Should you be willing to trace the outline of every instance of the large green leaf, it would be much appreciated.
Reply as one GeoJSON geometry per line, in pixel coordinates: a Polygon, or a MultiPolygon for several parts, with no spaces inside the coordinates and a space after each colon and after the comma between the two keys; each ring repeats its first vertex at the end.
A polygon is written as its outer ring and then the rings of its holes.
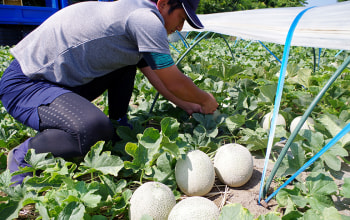
{"type": "MultiPolygon", "coordinates": [[[[348,122],[344,121],[344,116],[340,118],[335,117],[334,115],[324,114],[320,116],[321,117],[317,120],[321,123],[322,123],[329,133],[332,134],[333,137],[337,135],[347,123],[348,122]]],[[[344,135],[344,137],[338,141],[342,143],[343,146],[350,144],[350,133],[344,135]]]]}
{"type": "Polygon", "coordinates": [[[287,155],[288,161],[288,167],[284,174],[284,175],[288,175],[293,174],[298,170],[305,164],[306,160],[305,156],[305,152],[302,147],[298,144],[297,143],[293,143],[290,147],[292,154],[293,155],[287,155]]]}
{"type": "Polygon", "coordinates": [[[237,129],[244,125],[245,123],[245,117],[246,116],[237,114],[226,118],[225,122],[227,126],[228,129],[232,132],[237,129]]]}
{"type": "Polygon", "coordinates": [[[287,207],[290,202],[297,205],[297,206],[302,208],[306,206],[307,204],[307,203],[299,188],[295,187],[292,189],[288,189],[284,188],[279,191],[276,197],[276,199],[278,203],[281,207],[287,207]]]}
{"type": "Polygon", "coordinates": [[[85,207],[82,203],[76,202],[71,202],[66,206],[64,208],[60,213],[57,218],[59,220],[82,220],[84,216],[85,211],[85,207]]]}
{"type": "Polygon", "coordinates": [[[350,177],[346,178],[344,178],[344,183],[342,187],[342,192],[344,196],[344,197],[349,198],[350,198],[350,177]]]}
{"type": "Polygon", "coordinates": [[[328,207],[321,210],[311,209],[307,211],[306,212],[304,215],[304,219],[307,220],[323,219],[328,220],[326,219],[339,220],[344,220],[335,207],[328,207]]]}
{"type": "Polygon", "coordinates": [[[313,172],[315,173],[310,173],[310,174],[306,179],[306,185],[308,190],[311,195],[321,194],[322,195],[331,195],[336,193],[338,189],[337,185],[331,177],[324,175],[326,174],[321,173],[313,172]]]}
{"type": "Polygon", "coordinates": [[[163,135],[168,137],[170,140],[174,140],[178,135],[179,126],[180,124],[175,118],[167,117],[163,119],[162,119],[161,123],[161,127],[162,133],[163,135]]]}
{"type": "Polygon", "coordinates": [[[235,203],[233,204],[225,205],[221,210],[219,218],[219,220],[252,220],[254,219],[254,215],[251,214],[250,211],[243,207],[241,206],[243,205],[235,203]]]}
{"type": "Polygon", "coordinates": [[[281,214],[276,212],[271,212],[269,213],[264,215],[260,215],[256,220],[279,220],[281,219],[280,215],[281,217],[281,214]]]}
{"type": "Polygon", "coordinates": [[[97,192],[99,190],[99,186],[97,182],[93,182],[89,184],[86,183],[82,181],[81,181],[76,184],[75,189],[76,190],[78,191],[80,200],[86,206],[90,208],[92,208],[96,207],[101,200],[101,196],[94,193],[97,192]]]}
{"type": "Polygon", "coordinates": [[[312,71],[311,69],[300,69],[297,74],[297,75],[290,77],[288,77],[286,81],[290,83],[297,83],[307,88],[310,86],[310,78],[312,71]]]}
{"type": "Polygon", "coordinates": [[[23,206],[22,205],[22,201],[13,201],[11,200],[7,202],[9,203],[0,203],[0,208],[1,218],[5,220],[12,220],[18,217],[18,214],[20,210],[23,206]]]}
{"type": "Polygon", "coordinates": [[[270,85],[265,85],[260,87],[260,93],[258,97],[259,97],[259,101],[264,102],[265,102],[273,104],[274,102],[277,88],[277,84],[272,84],[270,85]]]}
{"type": "Polygon", "coordinates": [[[146,148],[141,145],[139,147],[137,144],[128,142],[125,146],[125,150],[129,155],[133,157],[133,161],[132,162],[128,161],[124,161],[124,165],[126,169],[132,169],[135,173],[139,170],[144,168],[146,163],[148,163],[147,152],[148,152],[146,148]]]}
{"type": "Polygon", "coordinates": [[[82,172],[81,173],[76,175],[76,177],[86,174],[91,173],[97,172],[97,171],[101,172],[106,175],[109,174],[114,176],[118,176],[118,172],[124,167],[123,164],[123,160],[121,160],[119,156],[111,155],[111,152],[107,151],[106,152],[102,152],[103,146],[103,142],[99,142],[91,148],[91,149],[85,157],[84,160],[79,168],[82,172]]]}

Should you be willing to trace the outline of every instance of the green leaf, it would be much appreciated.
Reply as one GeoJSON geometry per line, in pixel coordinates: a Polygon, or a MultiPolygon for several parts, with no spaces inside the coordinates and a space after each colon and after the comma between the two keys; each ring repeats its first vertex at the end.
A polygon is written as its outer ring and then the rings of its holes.
{"type": "Polygon", "coordinates": [[[93,220],[107,220],[109,219],[105,216],[101,215],[95,215],[90,219],[93,220]]]}
{"type": "Polygon", "coordinates": [[[325,219],[325,220],[329,219],[336,220],[341,220],[343,219],[341,215],[339,214],[337,209],[334,207],[327,207],[320,210],[314,209],[310,209],[305,212],[304,217],[303,219],[308,220],[321,219],[325,219]]]}
{"type": "MultiPolygon", "coordinates": [[[[174,165],[173,165],[175,162],[173,158],[168,154],[167,153],[163,153],[158,158],[156,166],[152,166],[152,174],[148,176],[150,177],[148,179],[155,181],[162,182],[164,183],[170,180],[173,180],[174,178],[172,174],[174,174],[174,165]]],[[[172,183],[176,184],[175,182],[172,183]]]]}
{"type": "Polygon", "coordinates": [[[265,215],[261,215],[256,219],[259,220],[279,220],[282,218],[280,217],[281,215],[280,213],[272,212],[271,212],[265,215]]]}
{"type": "Polygon", "coordinates": [[[229,116],[231,117],[226,118],[225,122],[226,124],[228,129],[232,132],[237,129],[244,125],[245,123],[245,117],[246,116],[242,115],[236,114],[238,115],[229,116]]]}
{"type": "Polygon", "coordinates": [[[220,213],[219,220],[243,220],[241,219],[248,220],[252,220],[254,219],[254,215],[253,215],[245,208],[240,204],[234,203],[236,204],[232,204],[226,205],[222,208],[220,213]]]}
{"type": "MultiPolygon", "coordinates": [[[[6,185],[2,185],[4,186],[0,186],[0,189],[2,192],[7,194],[7,197],[11,198],[11,200],[18,201],[22,200],[25,196],[27,192],[27,188],[21,185],[12,186],[6,185]]],[[[8,184],[8,178],[11,178],[9,172],[9,170],[7,170],[0,174],[1,178],[2,184],[8,184]]],[[[12,182],[11,183],[12,185],[12,182]]]]}
{"type": "Polygon", "coordinates": [[[306,179],[306,185],[309,192],[312,196],[318,194],[325,195],[329,195],[334,194],[337,192],[338,188],[336,184],[332,178],[322,173],[313,172],[315,173],[310,173],[310,174],[306,179]]]}
{"type": "Polygon", "coordinates": [[[343,148],[339,142],[337,143],[336,143],[324,153],[321,157],[324,160],[328,167],[336,171],[340,171],[341,169],[341,165],[342,161],[337,157],[340,156],[347,156],[347,151],[343,148]]]}
{"type": "Polygon", "coordinates": [[[125,147],[126,154],[127,153],[134,158],[132,162],[128,161],[124,161],[124,165],[126,169],[134,169],[132,170],[136,173],[139,170],[144,168],[146,163],[148,162],[147,155],[147,149],[141,145],[141,146],[136,145],[138,144],[128,142],[125,147]]]}
{"type": "Polygon", "coordinates": [[[161,130],[163,135],[168,137],[170,140],[174,140],[178,135],[178,132],[180,123],[174,118],[168,117],[167,117],[161,120],[161,130]]]}
{"type": "Polygon", "coordinates": [[[243,68],[239,65],[230,65],[223,63],[220,64],[222,65],[214,65],[209,69],[208,74],[219,77],[222,81],[229,81],[234,76],[239,73],[243,71],[243,68]]]}
{"type": "MultiPolygon", "coordinates": [[[[330,134],[332,134],[333,138],[335,136],[345,127],[346,123],[342,118],[340,119],[339,119],[334,116],[326,114],[322,114],[318,120],[318,121],[323,124],[330,134]]],[[[342,143],[342,146],[344,146],[350,143],[350,133],[343,135],[345,136],[338,141],[342,143]]]]}
{"type": "Polygon", "coordinates": [[[213,115],[211,114],[206,114],[208,115],[197,113],[195,113],[192,115],[195,120],[207,130],[209,131],[214,130],[216,129],[218,125],[217,124],[213,118],[213,115]]]}
{"type": "Polygon", "coordinates": [[[40,201],[35,204],[35,208],[39,211],[39,213],[43,220],[50,219],[47,208],[43,202],[40,201]]]}
{"type": "Polygon", "coordinates": [[[197,146],[207,146],[209,144],[210,140],[210,138],[205,134],[207,134],[207,130],[206,129],[203,125],[200,124],[196,126],[193,131],[193,136],[188,136],[188,139],[197,146]]]}
{"type": "Polygon", "coordinates": [[[9,203],[0,203],[0,208],[1,218],[5,220],[12,220],[17,218],[20,210],[23,206],[21,201],[13,201],[11,200],[7,202],[9,203]]]}
{"type": "Polygon", "coordinates": [[[119,126],[117,129],[117,133],[119,137],[123,139],[124,141],[129,142],[136,142],[137,140],[135,131],[130,129],[129,127],[125,126],[119,126]]]}
{"type": "Polygon", "coordinates": [[[325,208],[329,207],[334,206],[333,200],[332,200],[331,196],[328,195],[316,194],[309,197],[307,197],[306,200],[308,204],[310,204],[311,209],[313,209],[321,211],[325,208]]]}
{"type": "Polygon", "coordinates": [[[93,194],[99,189],[97,183],[95,182],[88,184],[82,181],[81,181],[76,184],[75,189],[78,191],[79,195],[80,201],[84,203],[85,206],[92,208],[96,207],[101,200],[101,196],[99,195],[93,194]]]}
{"type": "Polygon", "coordinates": [[[24,159],[25,159],[25,161],[31,165],[34,170],[40,169],[44,169],[49,166],[51,165],[54,166],[56,162],[55,159],[51,153],[42,153],[36,154],[34,149],[29,149],[24,159]]]}
{"type": "Polygon", "coordinates": [[[300,131],[300,135],[307,139],[307,140],[309,143],[310,148],[317,153],[320,149],[321,150],[324,145],[324,137],[322,133],[318,132],[311,132],[313,131],[303,129],[303,130],[300,131]]]}
{"type": "Polygon", "coordinates": [[[168,152],[175,157],[179,157],[180,153],[179,147],[178,146],[176,142],[177,141],[171,141],[167,136],[163,136],[163,138],[161,144],[163,149],[168,152]]]}
{"type": "Polygon", "coordinates": [[[284,215],[282,219],[285,220],[295,220],[301,218],[299,217],[303,217],[303,216],[302,212],[294,210],[292,211],[291,211],[284,215]]]}
{"type": "Polygon", "coordinates": [[[107,189],[109,195],[113,197],[117,195],[122,193],[122,190],[126,187],[127,183],[126,180],[122,179],[121,179],[116,182],[112,176],[110,176],[102,175],[101,178],[103,182],[103,186],[107,189]]]}
{"type": "Polygon", "coordinates": [[[277,203],[278,201],[279,206],[283,207],[287,207],[290,203],[291,201],[294,205],[295,204],[302,208],[306,206],[306,204],[307,204],[305,200],[304,195],[302,195],[299,188],[295,187],[292,189],[287,189],[285,188],[280,190],[277,195],[276,197],[277,203]]]}
{"type": "Polygon", "coordinates": [[[260,87],[259,90],[260,88],[259,100],[261,102],[274,103],[274,101],[276,93],[277,88],[277,84],[274,84],[270,85],[265,85],[260,87]]]}
{"type": "Polygon", "coordinates": [[[91,149],[85,157],[84,160],[79,168],[82,172],[83,173],[77,174],[74,176],[76,177],[89,173],[93,173],[97,171],[99,171],[106,175],[109,174],[114,176],[118,176],[118,172],[123,168],[123,160],[120,159],[120,157],[113,155],[109,151],[101,153],[103,148],[103,142],[99,142],[91,148],[91,149]]]}
{"type": "Polygon", "coordinates": [[[327,176],[322,173],[314,172],[315,173],[310,173],[310,174],[306,179],[306,185],[308,192],[307,191],[306,201],[310,204],[311,208],[313,208],[322,211],[324,208],[329,207],[334,205],[333,201],[330,195],[338,193],[337,192],[338,188],[336,184],[331,177],[327,176]]]}
{"type": "MultiPolygon", "coordinates": [[[[302,85],[307,88],[310,86],[310,78],[312,71],[311,69],[300,69],[297,74],[297,75],[292,77],[288,77],[286,81],[290,83],[296,83],[302,85]]],[[[290,73],[289,70],[288,72],[290,73]]]]}
{"type": "Polygon", "coordinates": [[[60,220],[82,220],[84,216],[85,211],[85,207],[82,203],[76,202],[71,202],[66,206],[64,208],[59,214],[57,219],[60,220]]]}
{"type": "Polygon", "coordinates": [[[289,155],[287,156],[288,160],[288,168],[285,172],[284,175],[294,174],[297,170],[298,170],[304,165],[306,160],[305,156],[305,152],[302,147],[298,144],[296,143],[292,143],[290,147],[292,154],[292,156],[289,155]]]}
{"type": "Polygon", "coordinates": [[[150,127],[145,130],[143,134],[139,136],[139,146],[142,146],[146,148],[147,152],[146,154],[147,158],[147,163],[144,164],[147,166],[152,166],[161,153],[161,148],[162,136],[157,129],[150,127]]]}
{"type": "Polygon", "coordinates": [[[11,174],[9,170],[10,169],[6,169],[4,172],[0,173],[0,190],[6,189],[12,182],[11,181],[11,174]]]}
{"type": "Polygon", "coordinates": [[[144,131],[144,132],[142,136],[139,136],[139,143],[143,146],[149,150],[152,149],[155,151],[158,151],[160,147],[161,139],[161,135],[157,129],[150,127],[144,131]]]}
{"type": "Polygon", "coordinates": [[[346,178],[344,178],[344,184],[342,186],[342,190],[344,197],[349,198],[350,198],[350,177],[346,178]]]}

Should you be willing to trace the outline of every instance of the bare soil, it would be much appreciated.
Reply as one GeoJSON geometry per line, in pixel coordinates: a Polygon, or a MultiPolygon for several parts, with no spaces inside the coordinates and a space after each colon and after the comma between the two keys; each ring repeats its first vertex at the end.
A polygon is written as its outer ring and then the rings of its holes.
{"type": "MultiPolygon", "coordinates": [[[[253,155],[254,170],[251,179],[244,185],[240,187],[233,188],[226,185],[222,185],[219,180],[216,179],[215,186],[209,195],[205,196],[213,201],[221,209],[224,205],[232,203],[239,203],[257,218],[258,216],[266,214],[273,211],[279,211],[276,200],[272,198],[268,203],[267,209],[258,203],[259,196],[260,184],[261,179],[265,160],[266,159],[259,155],[253,155]]],[[[269,161],[266,171],[266,175],[265,179],[269,176],[271,171],[273,167],[273,162],[269,161]]],[[[275,188],[276,184],[272,182],[270,187],[275,188]]]]}
{"type": "MultiPolygon", "coordinates": [[[[216,180],[215,185],[213,189],[209,194],[205,196],[215,202],[216,205],[221,209],[224,205],[232,203],[239,203],[257,218],[258,216],[267,214],[267,213],[275,211],[276,212],[280,212],[283,216],[283,210],[279,208],[275,199],[275,198],[272,199],[267,203],[268,207],[266,208],[262,206],[258,203],[260,184],[261,179],[265,160],[261,155],[253,155],[254,167],[253,174],[251,178],[244,186],[236,188],[228,187],[227,185],[223,185],[219,180],[216,180]]],[[[350,199],[342,197],[333,196],[333,201],[335,202],[335,206],[338,210],[341,215],[350,216],[350,199]]],[[[343,162],[342,171],[334,175],[335,177],[334,179],[339,188],[344,184],[343,178],[350,177],[350,166],[343,162]]],[[[268,178],[274,165],[273,161],[270,160],[267,167],[265,180],[268,178]]],[[[272,181],[270,189],[276,189],[280,186],[276,183],[272,181]]],[[[301,177],[303,179],[307,177],[307,174],[303,173],[302,172],[301,177]]],[[[294,186],[290,185],[286,187],[290,188],[294,186]]]]}

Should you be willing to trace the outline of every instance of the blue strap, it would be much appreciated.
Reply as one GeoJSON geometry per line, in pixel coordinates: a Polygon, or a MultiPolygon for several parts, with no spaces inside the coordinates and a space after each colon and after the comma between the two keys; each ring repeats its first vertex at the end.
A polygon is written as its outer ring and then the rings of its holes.
{"type": "Polygon", "coordinates": [[[173,47],[178,53],[181,53],[174,45],[169,42],[169,45],[173,47]]]}
{"type": "Polygon", "coordinates": [[[282,185],[268,197],[265,201],[266,203],[272,199],[280,190],[286,186],[293,180],[302,172],[308,167],[324,153],[338,141],[346,134],[349,132],[350,132],[350,123],[348,123],[331,141],[316,154],[306,163],[292,176],[282,185]]]}
{"type": "Polygon", "coordinates": [[[266,45],[264,45],[260,40],[259,42],[270,54],[274,56],[276,60],[280,63],[282,63],[280,59],[270,50],[268,49],[266,45]]]}
{"type": "Polygon", "coordinates": [[[341,50],[334,56],[337,57],[341,52],[342,54],[343,50],[341,50]]]}
{"type": "Polygon", "coordinates": [[[275,134],[276,120],[279,110],[280,104],[283,88],[285,76],[288,60],[289,52],[293,34],[296,27],[299,21],[305,12],[315,7],[314,5],[314,7],[310,7],[305,9],[298,14],[293,21],[287,35],[285,44],[280,73],[280,75],[277,88],[276,95],[273,112],[270,128],[267,150],[265,158],[264,166],[260,185],[259,196],[258,202],[260,203],[264,185],[267,166],[270,155],[274,137],[275,134]]]}

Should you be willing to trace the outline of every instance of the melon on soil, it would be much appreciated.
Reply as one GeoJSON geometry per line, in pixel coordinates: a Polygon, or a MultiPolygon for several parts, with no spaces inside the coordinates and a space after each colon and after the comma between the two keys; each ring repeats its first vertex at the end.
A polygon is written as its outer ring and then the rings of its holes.
{"type": "Polygon", "coordinates": [[[164,184],[159,182],[147,182],[142,185],[135,190],[130,200],[129,218],[132,220],[140,220],[143,215],[147,215],[151,216],[155,220],[166,220],[171,210],[176,204],[176,200],[174,195],[170,188],[164,184]]]}
{"type": "MultiPolygon", "coordinates": [[[[314,131],[314,124],[315,124],[314,120],[310,117],[308,117],[306,121],[304,123],[300,129],[300,130],[305,129],[311,130],[314,131]]],[[[292,134],[298,124],[302,117],[303,116],[299,116],[295,118],[294,118],[291,123],[290,126],[290,131],[292,134]]]]}
{"type": "Polygon", "coordinates": [[[210,192],[214,184],[215,180],[215,173],[213,164],[211,160],[208,155],[203,152],[199,150],[189,151],[184,159],[179,159],[176,164],[175,169],[175,175],[176,181],[178,186],[182,192],[189,196],[202,196],[210,192]]]}
{"type": "Polygon", "coordinates": [[[216,174],[221,182],[229,186],[234,187],[239,187],[247,183],[250,179],[253,173],[253,159],[251,154],[247,148],[241,145],[232,143],[221,146],[218,150],[214,158],[214,166],[216,174]]]}
{"type": "MultiPolygon", "coordinates": [[[[272,120],[273,113],[272,111],[270,112],[265,115],[264,116],[261,121],[260,124],[263,129],[268,130],[270,129],[271,120],[272,120]]],[[[281,125],[286,126],[286,122],[284,118],[281,114],[278,114],[276,121],[276,126],[279,125],[281,125]]]]}
{"type": "Polygon", "coordinates": [[[189,197],[182,200],[176,204],[170,212],[168,220],[215,220],[219,218],[220,212],[218,208],[214,202],[206,198],[198,196],[192,196],[194,197],[189,197]]]}

